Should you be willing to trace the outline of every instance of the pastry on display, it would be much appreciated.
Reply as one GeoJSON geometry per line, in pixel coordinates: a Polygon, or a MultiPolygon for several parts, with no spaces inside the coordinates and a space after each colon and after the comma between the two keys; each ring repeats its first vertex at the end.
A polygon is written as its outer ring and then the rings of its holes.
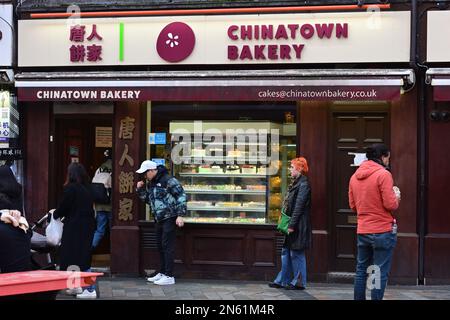
{"type": "Polygon", "coordinates": [[[206,150],[202,149],[193,149],[192,152],[192,156],[195,157],[202,157],[206,156],[206,150]]]}
{"type": "Polygon", "coordinates": [[[223,173],[223,169],[219,166],[216,165],[211,167],[211,172],[214,173],[223,173]]]}
{"type": "Polygon", "coordinates": [[[242,205],[243,207],[254,208],[265,208],[265,202],[259,202],[249,201],[251,202],[246,202],[242,205]]]}
{"type": "Polygon", "coordinates": [[[270,180],[270,186],[273,188],[280,188],[281,186],[281,178],[277,176],[275,177],[271,177],[270,180]]]}
{"type": "Polygon", "coordinates": [[[235,185],[216,185],[215,188],[217,190],[235,190],[235,185]]]}
{"type": "Polygon", "coordinates": [[[282,198],[280,193],[274,193],[276,194],[271,194],[269,199],[270,207],[273,208],[281,208],[282,204],[282,198]]]}
{"type": "Polygon", "coordinates": [[[267,175],[267,167],[263,166],[259,167],[257,170],[257,174],[266,175],[267,175]]]}
{"type": "Polygon", "coordinates": [[[240,207],[241,205],[241,203],[239,202],[216,202],[215,205],[217,207],[240,207]]]}
{"type": "Polygon", "coordinates": [[[213,172],[211,170],[211,166],[209,165],[202,165],[200,166],[199,167],[198,172],[201,173],[209,173],[213,172]]]}
{"type": "Polygon", "coordinates": [[[208,201],[188,201],[187,204],[188,207],[207,207],[212,206],[212,202],[208,201]]]}
{"type": "Polygon", "coordinates": [[[239,174],[240,172],[240,166],[238,165],[227,165],[226,168],[226,173],[231,174],[239,174]]]}
{"type": "Polygon", "coordinates": [[[189,185],[185,185],[182,187],[186,190],[212,190],[213,188],[213,186],[209,185],[189,184],[191,185],[187,184],[189,185]]]}
{"type": "Polygon", "coordinates": [[[195,165],[184,165],[181,171],[183,173],[197,173],[197,166],[195,165]]]}
{"type": "Polygon", "coordinates": [[[229,152],[228,150],[227,156],[230,157],[242,157],[244,155],[242,151],[238,150],[230,150],[229,152]]]}
{"type": "Polygon", "coordinates": [[[242,174],[256,174],[256,167],[253,165],[242,165],[242,174]]]}
{"type": "Polygon", "coordinates": [[[247,190],[260,191],[264,191],[266,190],[266,186],[262,185],[247,185],[246,188],[247,190]]]}

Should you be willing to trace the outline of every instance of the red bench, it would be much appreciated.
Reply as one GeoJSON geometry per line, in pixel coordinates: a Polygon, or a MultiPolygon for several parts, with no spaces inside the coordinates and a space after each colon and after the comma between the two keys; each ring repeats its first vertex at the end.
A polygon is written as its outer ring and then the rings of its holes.
{"type": "Polygon", "coordinates": [[[46,270],[39,270],[35,271],[31,271],[0,274],[0,296],[6,296],[42,292],[55,291],[69,288],[74,286],[83,287],[88,286],[95,283],[96,277],[104,275],[103,273],[83,272],[54,271],[46,270]]]}

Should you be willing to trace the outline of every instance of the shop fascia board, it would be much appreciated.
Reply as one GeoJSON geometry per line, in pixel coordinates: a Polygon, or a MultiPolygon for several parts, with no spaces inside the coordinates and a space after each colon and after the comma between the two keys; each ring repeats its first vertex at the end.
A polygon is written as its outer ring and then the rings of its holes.
{"type": "Polygon", "coordinates": [[[431,68],[427,70],[426,75],[426,80],[425,80],[427,84],[431,84],[433,86],[450,86],[450,68],[431,68]]]}
{"type": "Polygon", "coordinates": [[[307,69],[303,70],[284,69],[280,70],[232,70],[198,71],[155,71],[129,72],[125,71],[109,72],[25,72],[16,74],[16,86],[20,87],[47,86],[51,87],[72,86],[88,87],[92,85],[106,87],[147,86],[164,86],[169,85],[190,86],[194,85],[209,86],[228,86],[245,85],[249,86],[273,84],[274,78],[281,85],[280,81],[284,82],[284,85],[305,85],[318,86],[327,85],[331,86],[384,85],[394,86],[411,85],[415,83],[415,75],[413,69],[307,69]]]}
{"type": "MultiPolygon", "coordinates": [[[[238,1],[202,0],[144,0],[140,1],[136,0],[105,1],[85,0],[78,0],[77,4],[84,12],[86,9],[95,11],[116,10],[123,10],[166,9],[192,9],[215,8],[259,7],[276,6],[298,6],[302,4],[295,0],[290,0],[273,1],[269,0],[249,1],[242,0],[238,1]]],[[[48,1],[36,0],[27,0],[18,6],[20,12],[24,13],[28,12],[53,11],[66,11],[70,2],[63,0],[52,0],[48,1]]],[[[304,3],[305,6],[324,5],[353,5],[357,2],[353,0],[311,0],[304,3]]],[[[391,0],[390,3],[401,4],[410,2],[407,0],[391,0]]],[[[379,0],[364,1],[365,4],[380,4],[379,0]]]]}

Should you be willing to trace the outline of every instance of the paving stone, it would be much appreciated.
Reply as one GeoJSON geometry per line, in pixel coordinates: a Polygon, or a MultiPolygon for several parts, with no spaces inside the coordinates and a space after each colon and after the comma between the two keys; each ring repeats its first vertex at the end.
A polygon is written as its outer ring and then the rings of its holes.
{"type": "MultiPolygon", "coordinates": [[[[105,300],[111,299],[116,300],[128,299],[133,300],[183,300],[190,299],[203,300],[277,300],[309,300],[313,299],[326,300],[353,300],[353,285],[349,284],[317,283],[309,283],[306,291],[291,291],[269,288],[266,282],[257,282],[245,281],[241,282],[218,280],[198,280],[180,279],[176,285],[162,287],[147,283],[144,278],[116,278],[106,277],[97,282],[100,293],[100,299],[105,300]]],[[[450,300],[450,286],[388,286],[385,293],[385,300],[450,300]]],[[[56,299],[63,300],[77,299],[72,296],[66,296],[62,290],[56,299]]],[[[370,292],[367,290],[367,298],[370,299],[370,292]]]]}

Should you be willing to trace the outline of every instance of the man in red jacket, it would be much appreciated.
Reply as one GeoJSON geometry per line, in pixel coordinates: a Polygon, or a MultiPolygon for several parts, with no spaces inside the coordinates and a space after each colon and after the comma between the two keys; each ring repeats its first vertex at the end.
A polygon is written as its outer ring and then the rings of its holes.
{"type": "Polygon", "coordinates": [[[357,245],[358,249],[354,293],[354,300],[365,300],[367,275],[371,274],[371,300],[382,300],[390,269],[392,255],[397,239],[397,225],[392,213],[399,206],[400,196],[394,190],[392,174],[387,170],[391,153],[385,144],[375,144],[367,148],[367,161],[364,161],[350,179],[349,188],[349,204],[351,209],[357,212],[357,245]]]}

